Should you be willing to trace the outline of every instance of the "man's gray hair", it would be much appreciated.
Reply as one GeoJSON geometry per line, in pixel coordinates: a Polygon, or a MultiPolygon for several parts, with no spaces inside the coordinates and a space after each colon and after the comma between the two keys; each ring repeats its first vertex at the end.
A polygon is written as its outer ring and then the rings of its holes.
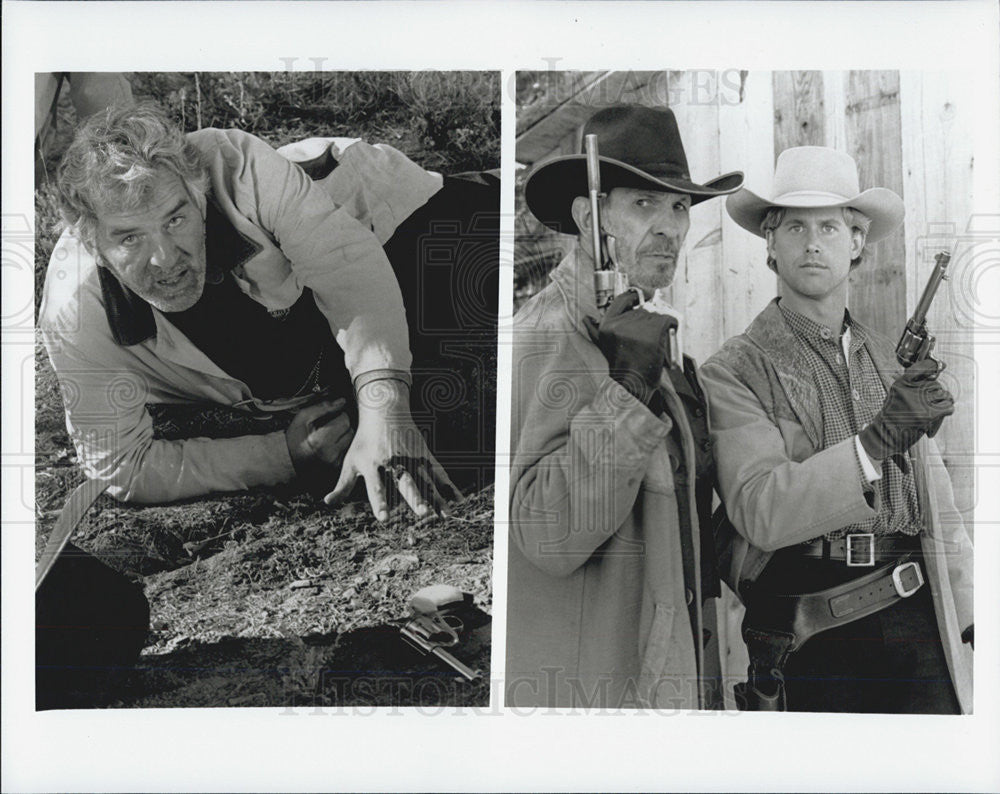
{"type": "Polygon", "coordinates": [[[178,177],[199,208],[204,209],[204,197],[208,187],[208,174],[196,149],[188,142],[184,133],[156,103],[145,102],[130,107],[113,107],[88,119],[77,131],[59,166],[58,177],[61,213],[66,224],[72,227],[89,250],[96,254],[96,234],[99,215],[103,213],[126,213],[142,208],[165,175],[178,177]]]}
{"type": "MultiPolygon", "coordinates": [[[[857,231],[866,239],[871,223],[871,219],[859,210],[849,207],[842,207],[842,211],[845,223],[852,231],[857,231]]],[[[781,225],[788,208],[780,207],[771,207],[766,213],[760,225],[761,230],[766,240],[769,234],[781,225]]],[[[853,269],[862,263],[866,252],[865,245],[857,257],[851,261],[850,266],[853,269]]],[[[767,266],[774,271],[777,263],[772,257],[767,256],[767,266]]]]}

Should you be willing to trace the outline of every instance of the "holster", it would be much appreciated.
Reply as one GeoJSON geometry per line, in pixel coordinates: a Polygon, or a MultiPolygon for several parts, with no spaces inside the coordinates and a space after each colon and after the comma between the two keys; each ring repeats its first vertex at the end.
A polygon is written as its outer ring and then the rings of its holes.
{"type": "Polygon", "coordinates": [[[905,553],[899,560],[884,565],[847,582],[813,593],[787,595],[760,590],[752,584],[744,585],[744,602],[748,606],[741,631],[749,653],[748,681],[734,690],[740,710],[786,711],[784,667],[791,653],[799,649],[814,635],[855,621],[886,608],[915,593],[925,584],[920,565],[905,553]]]}
{"type": "Polygon", "coordinates": [[[786,702],[783,669],[795,640],[794,635],[748,628],[744,621],[743,636],[747,646],[750,660],[747,682],[737,684],[735,688],[735,696],[738,708],[745,711],[786,711],[786,702]]]}

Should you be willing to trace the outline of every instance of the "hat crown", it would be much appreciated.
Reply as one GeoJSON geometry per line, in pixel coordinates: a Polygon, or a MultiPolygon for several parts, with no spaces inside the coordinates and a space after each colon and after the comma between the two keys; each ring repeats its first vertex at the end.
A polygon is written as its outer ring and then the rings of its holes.
{"type": "Polygon", "coordinates": [[[592,116],[582,127],[580,140],[581,152],[586,135],[593,134],[597,136],[599,153],[602,158],[614,159],[640,169],[655,176],[665,176],[689,179],[688,163],[674,113],[668,108],[653,108],[637,105],[621,105],[603,109],[592,116]]]}
{"type": "Polygon", "coordinates": [[[833,204],[860,194],[857,166],[854,159],[845,153],[827,147],[805,146],[787,149],[781,152],[776,163],[773,186],[774,204],[781,204],[783,199],[797,196],[810,195],[816,196],[829,195],[833,204]]]}

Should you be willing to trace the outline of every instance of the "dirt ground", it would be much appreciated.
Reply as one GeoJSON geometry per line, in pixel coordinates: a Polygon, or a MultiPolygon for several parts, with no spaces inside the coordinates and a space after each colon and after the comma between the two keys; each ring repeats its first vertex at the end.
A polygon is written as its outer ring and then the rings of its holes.
{"type": "MultiPolygon", "coordinates": [[[[386,525],[375,522],[361,488],[354,499],[333,510],[318,496],[291,485],[161,506],[127,506],[103,495],[85,518],[72,541],[118,570],[140,578],[151,606],[151,630],[138,669],[117,675],[107,683],[105,697],[79,705],[129,707],[211,706],[488,705],[489,691],[493,487],[475,491],[453,507],[453,516],[418,519],[403,505],[395,507],[386,525]],[[398,630],[412,592],[432,583],[449,583],[474,596],[456,657],[484,673],[483,681],[467,682],[433,657],[424,657],[404,643],[398,630]]],[[[61,398],[41,344],[36,355],[36,552],[40,553],[67,494],[83,478],[63,423],[61,398]]],[[[280,417],[267,424],[223,409],[158,408],[153,415],[158,437],[225,436],[278,429],[280,417]]]]}

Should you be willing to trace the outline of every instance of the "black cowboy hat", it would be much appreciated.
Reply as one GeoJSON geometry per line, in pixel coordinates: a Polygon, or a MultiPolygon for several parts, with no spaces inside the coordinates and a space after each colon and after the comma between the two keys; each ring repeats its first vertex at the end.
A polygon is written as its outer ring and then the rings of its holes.
{"type": "MultiPolygon", "coordinates": [[[[702,185],[691,181],[683,145],[673,111],[668,108],[651,108],[634,104],[606,108],[593,115],[582,127],[580,142],[589,134],[597,134],[599,148],[601,191],[606,194],[616,187],[658,190],[690,195],[692,205],[713,197],[732,193],[743,185],[743,173],[738,171],[723,175],[702,185]]],[[[574,197],[588,195],[586,155],[581,153],[554,158],[537,166],[528,178],[525,187],[525,198],[530,211],[545,225],[557,231],[573,235],[577,230],[570,211],[574,197]]]]}

